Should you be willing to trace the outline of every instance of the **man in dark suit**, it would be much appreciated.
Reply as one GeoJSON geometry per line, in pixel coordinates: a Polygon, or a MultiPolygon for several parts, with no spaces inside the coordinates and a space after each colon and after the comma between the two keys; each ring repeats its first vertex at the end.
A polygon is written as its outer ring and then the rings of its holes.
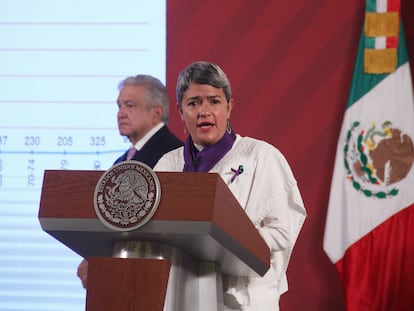
{"type": "Polygon", "coordinates": [[[128,77],[119,83],[119,95],[117,101],[119,110],[117,114],[118,126],[120,134],[127,137],[131,142],[131,149],[116,160],[114,164],[130,159],[140,161],[153,168],[161,156],[165,153],[182,146],[183,142],[176,137],[167,127],[169,112],[169,104],[167,92],[165,86],[157,79],[148,75],[138,75],[136,76],[128,77]]]}
{"type": "MultiPolygon", "coordinates": [[[[136,160],[144,163],[153,168],[163,154],[182,146],[183,142],[176,137],[167,127],[169,112],[169,104],[167,92],[165,86],[157,79],[148,75],[138,75],[125,78],[119,85],[119,95],[117,100],[118,108],[117,118],[119,131],[121,135],[128,137],[131,143],[130,149],[117,159],[114,164],[127,160],[136,160]]],[[[88,260],[83,260],[78,267],[77,274],[81,280],[83,287],[87,287],[87,282],[88,260]]]]}

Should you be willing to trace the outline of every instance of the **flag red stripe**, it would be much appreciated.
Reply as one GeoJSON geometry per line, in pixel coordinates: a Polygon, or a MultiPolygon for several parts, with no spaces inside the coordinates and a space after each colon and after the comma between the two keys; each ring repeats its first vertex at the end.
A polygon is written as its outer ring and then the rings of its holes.
{"type": "Polygon", "coordinates": [[[398,46],[398,37],[387,37],[386,40],[386,48],[397,48],[398,46]]]}
{"type": "Polygon", "coordinates": [[[413,289],[414,279],[414,205],[411,205],[390,218],[356,242],[347,250],[343,258],[335,264],[343,284],[345,290],[344,294],[348,311],[414,311],[413,289]]]}
{"type": "Polygon", "coordinates": [[[388,0],[387,7],[387,11],[390,12],[400,12],[400,0],[388,0]]]}

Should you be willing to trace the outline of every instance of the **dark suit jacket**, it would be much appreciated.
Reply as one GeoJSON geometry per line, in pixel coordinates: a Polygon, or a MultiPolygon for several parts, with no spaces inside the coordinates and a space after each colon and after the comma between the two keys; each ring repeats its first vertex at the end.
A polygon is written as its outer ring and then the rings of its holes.
{"type": "MultiPolygon", "coordinates": [[[[183,142],[179,139],[169,130],[167,126],[163,126],[159,131],[155,133],[135,155],[132,159],[138,161],[142,162],[153,168],[160,158],[166,153],[179,147],[183,145],[183,142]]],[[[123,155],[116,160],[114,164],[116,164],[124,160],[125,162],[128,151],[126,151],[123,155]]]]}

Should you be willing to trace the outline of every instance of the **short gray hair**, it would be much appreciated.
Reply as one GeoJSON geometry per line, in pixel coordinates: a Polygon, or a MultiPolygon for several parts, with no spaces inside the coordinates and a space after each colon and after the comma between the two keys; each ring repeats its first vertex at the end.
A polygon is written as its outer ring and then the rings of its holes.
{"type": "Polygon", "coordinates": [[[139,74],[141,75],[130,76],[121,81],[118,86],[118,90],[120,90],[124,87],[130,85],[137,86],[141,86],[145,87],[147,95],[148,104],[148,108],[153,107],[161,103],[163,110],[162,121],[166,124],[168,123],[169,113],[169,101],[167,92],[166,88],[162,82],[158,79],[150,75],[139,74]]]}
{"type": "Polygon", "coordinates": [[[227,102],[229,102],[232,96],[231,90],[230,83],[226,75],[221,68],[217,65],[213,63],[204,61],[200,61],[193,63],[186,68],[179,74],[176,87],[176,97],[177,103],[180,107],[183,97],[184,93],[186,92],[189,86],[193,82],[199,84],[206,84],[210,85],[214,87],[223,89],[227,102]]]}

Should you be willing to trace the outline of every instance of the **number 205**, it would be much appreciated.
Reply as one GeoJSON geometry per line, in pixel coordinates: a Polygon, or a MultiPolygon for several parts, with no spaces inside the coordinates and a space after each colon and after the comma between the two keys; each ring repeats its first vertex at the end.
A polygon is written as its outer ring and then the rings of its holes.
{"type": "Polygon", "coordinates": [[[72,146],[73,144],[73,138],[70,136],[59,136],[57,139],[57,145],[60,146],[72,146]]]}

